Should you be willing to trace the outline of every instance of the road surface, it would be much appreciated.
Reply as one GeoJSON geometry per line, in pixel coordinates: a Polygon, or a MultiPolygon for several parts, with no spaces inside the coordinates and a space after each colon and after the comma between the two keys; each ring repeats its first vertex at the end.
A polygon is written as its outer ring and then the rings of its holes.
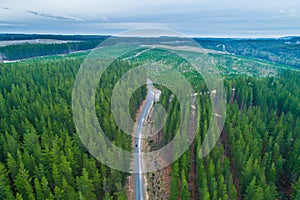
{"type": "Polygon", "coordinates": [[[149,112],[153,104],[154,99],[153,90],[153,84],[148,78],[147,80],[147,87],[148,91],[145,104],[138,119],[138,124],[136,132],[135,144],[134,165],[138,170],[134,170],[138,172],[136,173],[135,174],[135,182],[136,196],[136,200],[144,200],[144,185],[142,175],[143,177],[142,170],[142,137],[143,125],[147,118],[149,112]]]}

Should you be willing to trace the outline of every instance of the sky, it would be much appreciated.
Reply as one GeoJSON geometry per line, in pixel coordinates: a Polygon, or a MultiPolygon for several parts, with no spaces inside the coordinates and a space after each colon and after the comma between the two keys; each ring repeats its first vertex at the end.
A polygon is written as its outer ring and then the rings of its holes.
{"type": "Polygon", "coordinates": [[[134,29],[151,27],[171,29],[188,36],[213,37],[276,37],[300,35],[300,4],[299,0],[191,0],[80,0],[0,0],[0,33],[35,33],[68,34],[104,34],[115,35],[120,32],[134,29]]]}

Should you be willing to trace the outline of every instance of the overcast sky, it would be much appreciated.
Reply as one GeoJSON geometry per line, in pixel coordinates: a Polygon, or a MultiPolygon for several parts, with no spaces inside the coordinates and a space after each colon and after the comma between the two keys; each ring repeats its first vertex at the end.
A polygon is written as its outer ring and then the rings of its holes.
{"type": "Polygon", "coordinates": [[[272,37],[294,35],[300,35],[300,0],[191,0],[101,0],[0,0],[0,32],[5,33],[49,33],[72,34],[116,34],[120,32],[136,28],[151,27],[157,27],[173,29],[187,35],[194,36],[229,37],[272,37]]]}

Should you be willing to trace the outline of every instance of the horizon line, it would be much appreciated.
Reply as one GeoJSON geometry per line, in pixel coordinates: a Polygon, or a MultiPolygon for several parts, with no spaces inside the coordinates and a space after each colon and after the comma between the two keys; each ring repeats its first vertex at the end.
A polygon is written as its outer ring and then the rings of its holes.
{"type": "MultiPolygon", "coordinates": [[[[192,38],[201,38],[206,39],[204,38],[211,39],[276,39],[294,37],[300,37],[300,34],[286,35],[281,34],[279,35],[251,35],[217,35],[211,34],[213,35],[206,35],[185,34],[181,36],[168,35],[164,35],[152,36],[150,37],[180,37],[185,38],[183,37],[192,38]]],[[[75,35],[82,36],[100,36],[115,37],[119,37],[121,36],[116,34],[102,33],[54,33],[48,32],[50,33],[44,32],[0,32],[0,35],[51,35],[56,36],[54,35],[69,36],[75,35]]],[[[131,37],[144,37],[142,36],[128,36],[131,37]]]]}

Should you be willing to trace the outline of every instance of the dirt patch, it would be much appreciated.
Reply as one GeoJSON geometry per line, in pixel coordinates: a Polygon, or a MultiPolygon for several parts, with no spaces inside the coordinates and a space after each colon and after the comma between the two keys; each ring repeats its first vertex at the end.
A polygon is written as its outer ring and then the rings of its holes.
{"type": "Polygon", "coordinates": [[[127,177],[126,190],[126,194],[128,198],[129,199],[133,199],[131,200],[135,199],[135,187],[134,180],[134,176],[132,173],[131,175],[127,177]]]}
{"type": "Polygon", "coordinates": [[[194,142],[193,142],[190,147],[190,162],[191,170],[189,174],[188,185],[190,189],[191,195],[191,199],[196,199],[197,195],[196,181],[197,177],[196,172],[196,166],[195,149],[194,142]]]}
{"type": "MultiPolygon", "coordinates": [[[[196,186],[197,186],[196,182],[197,177],[196,172],[196,152],[194,142],[192,142],[189,148],[190,156],[190,163],[191,169],[189,173],[188,182],[188,186],[190,191],[191,199],[196,199],[197,195],[197,191],[198,191],[196,186]]],[[[189,139],[192,140],[195,138],[192,138],[192,133],[196,134],[196,122],[197,124],[196,117],[196,113],[197,113],[195,109],[193,109],[191,110],[192,114],[189,123],[189,139]]],[[[195,96],[194,98],[193,96],[192,103],[192,107],[195,108],[196,100],[195,96]]]]}
{"type": "MultiPolygon", "coordinates": [[[[146,173],[145,179],[146,187],[146,192],[147,194],[146,199],[156,200],[159,199],[168,199],[170,195],[171,170],[171,165],[168,166],[160,170],[153,172],[146,173]]],[[[149,138],[144,140],[143,147],[144,147],[144,151],[149,152],[153,150],[150,145],[150,141],[155,144],[157,145],[161,143],[162,141],[162,131],[160,131],[156,134],[151,136],[150,132],[151,134],[155,129],[154,123],[152,122],[153,116],[151,111],[147,120],[148,126],[149,127],[151,127],[147,130],[148,132],[149,138]]],[[[157,158],[157,161],[162,163],[164,162],[163,158],[157,158]]]]}
{"type": "MultiPolygon", "coordinates": [[[[147,194],[146,199],[156,200],[157,199],[168,199],[170,195],[170,191],[171,173],[171,165],[169,165],[169,166],[163,169],[152,172],[146,173],[145,180],[146,192],[147,194]]],[[[148,143],[145,142],[144,146],[147,151],[151,151],[151,148],[148,143]]]]}

